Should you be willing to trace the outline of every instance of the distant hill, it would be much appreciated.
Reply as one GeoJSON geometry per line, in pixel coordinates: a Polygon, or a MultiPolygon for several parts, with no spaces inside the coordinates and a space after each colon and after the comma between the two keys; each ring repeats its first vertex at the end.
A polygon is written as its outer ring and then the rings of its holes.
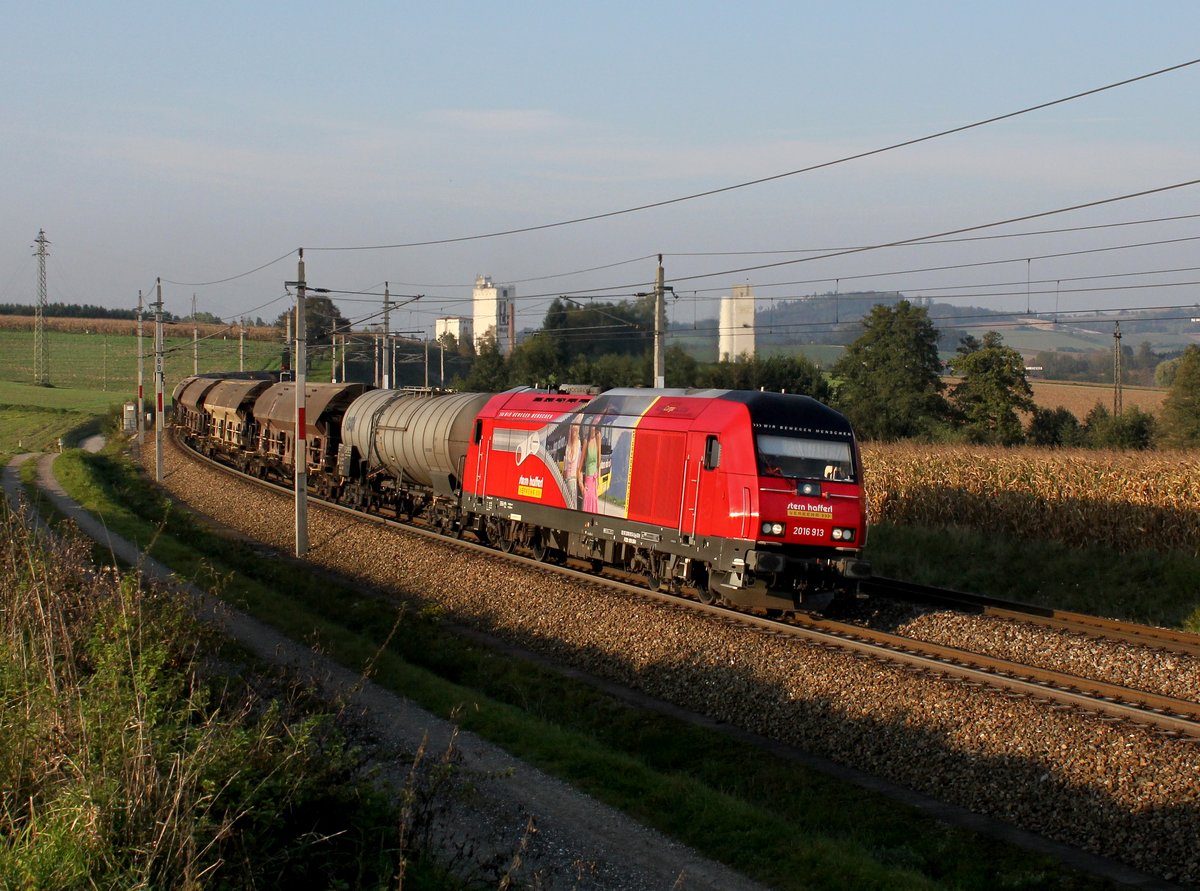
{"type": "MultiPolygon", "coordinates": [[[[970,334],[979,337],[990,328],[1001,332],[1005,342],[1031,360],[1039,352],[1087,352],[1112,348],[1113,321],[1101,318],[1078,323],[1068,314],[1036,313],[1021,315],[980,307],[937,302],[929,298],[910,298],[902,292],[862,292],[814,294],[808,297],[778,301],[759,299],[756,316],[758,349],[763,353],[789,352],[805,345],[847,345],[862,334],[861,320],[877,304],[890,306],[904,299],[925,308],[942,335],[938,346],[944,354],[952,353],[963,336],[970,334]]],[[[1120,327],[1126,348],[1147,342],[1159,353],[1179,352],[1188,343],[1200,342],[1200,324],[1182,316],[1178,310],[1150,310],[1121,314],[1120,327]]],[[[670,339],[701,360],[716,360],[719,320],[713,318],[672,326],[670,339]]],[[[1200,318],[1200,306],[1193,317],[1200,318]]]]}

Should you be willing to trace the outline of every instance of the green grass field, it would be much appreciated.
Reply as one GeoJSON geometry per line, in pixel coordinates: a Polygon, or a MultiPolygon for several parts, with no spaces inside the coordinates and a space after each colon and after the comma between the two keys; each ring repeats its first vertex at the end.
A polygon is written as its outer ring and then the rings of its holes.
{"type": "Polygon", "coordinates": [[[0,380],[0,458],[28,451],[51,451],[57,448],[57,439],[107,414],[132,395],[100,390],[35,386],[29,383],[0,380]]]}
{"type": "MultiPolygon", "coordinates": [[[[137,337],[95,333],[46,332],[50,386],[34,385],[34,336],[31,331],[0,330],[0,456],[10,456],[23,451],[48,451],[57,448],[57,439],[136,398],[138,375],[138,342],[137,337]]],[[[200,340],[196,349],[196,364],[201,372],[237,370],[240,364],[239,341],[235,336],[200,340]]],[[[193,345],[191,338],[168,338],[164,350],[164,384],[167,404],[176,383],[194,372],[193,345]]],[[[245,370],[272,370],[280,367],[281,345],[274,342],[245,340],[245,370]]],[[[146,407],[153,405],[155,356],[151,325],[146,327],[150,335],[143,338],[143,392],[146,407]]]]}
{"type": "MultiPolygon", "coordinates": [[[[56,332],[46,332],[50,387],[95,391],[114,394],[118,401],[136,398],[138,354],[138,342],[135,336],[56,332]]],[[[34,382],[34,335],[28,331],[0,330],[0,380],[27,383],[34,382]]],[[[202,339],[196,348],[198,369],[202,372],[238,370],[239,366],[239,342],[237,337],[202,339]]],[[[177,381],[193,372],[193,344],[191,338],[167,338],[164,350],[164,373],[168,395],[177,381]]],[[[273,342],[246,340],[245,345],[245,370],[279,369],[282,345],[273,342]]],[[[153,336],[143,338],[145,393],[152,394],[155,359],[153,336]]]]}

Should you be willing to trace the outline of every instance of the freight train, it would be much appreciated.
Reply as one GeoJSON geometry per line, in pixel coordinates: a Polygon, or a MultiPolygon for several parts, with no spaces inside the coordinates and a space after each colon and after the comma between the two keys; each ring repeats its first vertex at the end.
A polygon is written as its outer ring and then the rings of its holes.
{"type": "MultiPolygon", "coordinates": [[[[540,559],[584,561],[637,574],[651,587],[745,609],[783,611],[820,608],[871,574],[862,552],[867,539],[867,508],[857,444],[847,418],[811,397],[735,390],[619,389],[587,394],[520,388],[496,394],[376,389],[360,384],[308,383],[305,396],[305,467],[312,494],[370,513],[421,521],[450,535],[468,535],[506,552],[518,548],[540,559]]],[[[175,425],[188,445],[250,475],[290,482],[295,475],[295,383],[238,374],[187,377],[174,390],[175,425]]]]}

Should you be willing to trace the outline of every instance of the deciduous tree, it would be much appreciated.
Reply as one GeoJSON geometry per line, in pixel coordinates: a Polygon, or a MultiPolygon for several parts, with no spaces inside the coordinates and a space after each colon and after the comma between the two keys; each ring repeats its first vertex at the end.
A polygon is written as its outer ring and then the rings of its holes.
{"type": "Polygon", "coordinates": [[[863,320],[864,332],[848,348],[833,370],[840,379],[836,403],[849,417],[859,434],[867,438],[888,440],[932,434],[949,416],[937,347],[938,334],[925,309],[903,300],[891,306],[876,305],[863,320]]]}
{"type": "Polygon", "coordinates": [[[1004,346],[1001,334],[989,330],[980,341],[970,336],[964,337],[957,354],[951,361],[953,371],[963,379],[951,391],[951,402],[964,421],[964,431],[971,442],[1014,446],[1025,439],[1018,411],[1032,411],[1034,406],[1032,390],[1026,378],[1024,361],[1020,353],[1013,348],[1004,346]]]}
{"type": "Polygon", "coordinates": [[[1162,443],[1170,447],[1191,447],[1200,446],[1200,346],[1187,346],[1177,365],[1169,393],[1164,401],[1162,409],[1162,443]]]}

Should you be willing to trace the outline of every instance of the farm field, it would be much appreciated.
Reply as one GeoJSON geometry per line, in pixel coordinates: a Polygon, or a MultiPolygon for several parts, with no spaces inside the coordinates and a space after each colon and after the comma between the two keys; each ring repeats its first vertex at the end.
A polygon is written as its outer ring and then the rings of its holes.
{"type": "MultiPolygon", "coordinates": [[[[1066,408],[1082,422],[1098,402],[1111,412],[1113,405],[1113,386],[1106,384],[1030,380],[1035,402],[1040,407],[1046,409],[1066,408]]],[[[1167,393],[1166,389],[1127,386],[1122,388],[1122,403],[1125,408],[1136,408],[1151,415],[1158,416],[1167,393]]]]}
{"type": "Polygon", "coordinates": [[[1117,553],[1142,550],[1200,555],[1200,452],[1136,452],[959,446],[868,443],[862,449],[871,521],[926,528],[962,528],[993,536],[1103,547],[1117,553]]]}

